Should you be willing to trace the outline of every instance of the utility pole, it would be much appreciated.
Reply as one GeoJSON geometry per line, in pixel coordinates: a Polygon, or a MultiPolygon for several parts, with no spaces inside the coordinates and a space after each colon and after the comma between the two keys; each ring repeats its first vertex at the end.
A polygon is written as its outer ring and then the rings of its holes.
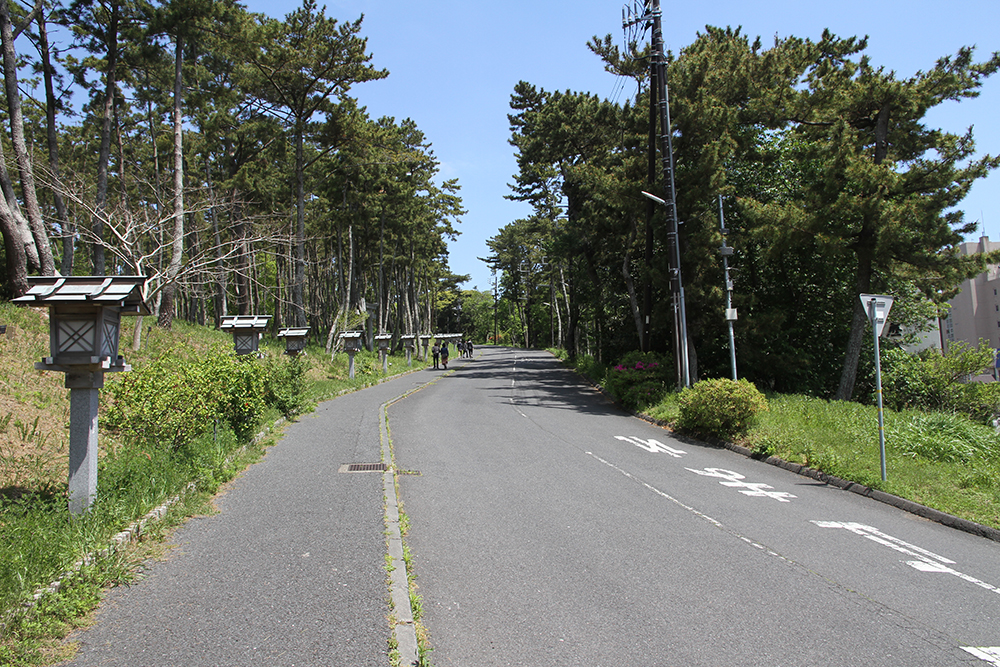
{"type": "Polygon", "coordinates": [[[734,330],[734,322],[737,318],[737,310],[732,305],[733,282],[730,277],[728,262],[728,257],[733,256],[733,248],[726,245],[726,236],[728,232],[724,222],[723,199],[720,194],[718,198],[720,228],[723,238],[720,253],[723,259],[724,277],[726,289],[726,299],[725,316],[728,326],[732,380],[738,380],[737,371],[734,330]]]}
{"type": "Polygon", "coordinates": [[[627,8],[623,13],[623,26],[627,28],[633,25],[651,22],[653,55],[651,66],[651,77],[655,84],[655,95],[651,93],[651,102],[659,110],[659,141],[661,169],[664,179],[663,198],[644,192],[647,197],[667,207],[668,218],[668,239],[672,300],[675,328],[675,356],[679,388],[691,387],[691,373],[687,331],[686,309],[680,259],[679,222],[676,207],[676,195],[674,175],[675,169],[673,155],[668,90],[666,82],[666,63],[662,33],[662,14],[659,0],[648,0],[643,6],[644,15],[632,17],[633,11],[627,8]]]}
{"type": "Polygon", "coordinates": [[[496,270],[493,268],[493,287],[494,309],[493,345],[499,345],[498,334],[498,286],[496,270]]]}
{"type": "MultiPolygon", "coordinates": [[[[644,252],[645,272],[645,280],[643,292],[643,300],[642,323],[643,329],[641,345],[643,352],[649,352],[651,348],[651,316],[653,296],[652,285],[652,268],[654,257],[653,245],[654,241],[653,219],[655,212],[655,203],[650,200],[647,205],[645,227],[645,248],[644,252]]],[[[650,62],[650,87],[649,91],[650,99],[649,112],[647,182],[650,190],[655,190],[657,166],[656,153],[657,137],[656,133],[657,121],[657,65],[655,61],[650,62]]]]}

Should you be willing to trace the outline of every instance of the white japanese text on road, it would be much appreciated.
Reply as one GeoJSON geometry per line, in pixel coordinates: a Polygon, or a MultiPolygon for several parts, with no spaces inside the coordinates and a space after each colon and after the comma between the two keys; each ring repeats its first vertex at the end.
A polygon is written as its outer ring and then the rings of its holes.
{"type": "Polygon", "coordinates": [[[798,497],[786,492],[774,491],[772,486],[762,483],[751,483],[745,482],[745,476],[735,472],[718,468],[708,468],[700,470],[685,468],[689,471],[703,476],[721,478],[720,484],[728,487],[737,488],[743,495],[758,497],[768,497],[783,502],[790,502],[791,498],[798,497]]]}
{"type": "Polygon", "coordinates": [[[675,449],[664,444],[654,439],[644,440],[640,438],[632,436],[615,436],[616,439],[633,444],[647,451],[655,453],[665,453],[675,458],[681,458],[686,452],[681,450],[675,449]]]}

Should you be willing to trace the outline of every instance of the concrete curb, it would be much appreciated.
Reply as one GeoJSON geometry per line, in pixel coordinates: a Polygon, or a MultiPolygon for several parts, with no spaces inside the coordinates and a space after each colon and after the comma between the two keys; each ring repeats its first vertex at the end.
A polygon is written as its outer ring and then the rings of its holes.
{"type": "Polygon", "coordinates": [[[399,505],[395,484],[395,471],[393,459],[389,444],[387,420],[387,407],[402,397],[384,403],[380,406],[379,425],[383,462],[386,467],[383,478],[388,553],[391,563],[389,591],[392,605],[393,632],[401,665],[419,665],[419,653],[415,625],[409,595],[409,576],[404,556],[399,513],[399,505]]]}

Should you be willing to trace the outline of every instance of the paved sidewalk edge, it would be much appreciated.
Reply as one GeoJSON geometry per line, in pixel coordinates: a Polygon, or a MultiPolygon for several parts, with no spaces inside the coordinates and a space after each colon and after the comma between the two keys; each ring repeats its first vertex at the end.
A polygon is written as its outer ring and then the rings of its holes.
{"type": "Polygon", "coordinates": [[[386,467],[383,477],[388,556],[391,561],[389,592],[392,604],[391,616],[395,641],[401,665],[419,665],[419,653],[414,619],[412,613],[409,594],[409,578],[404,558],[399,513],[399,506],[395,483],[395,470],[390,449],[387,428],[387,407],[399,398],[387,402],[380,406],[379,425],[383,462],[386,467]]]}

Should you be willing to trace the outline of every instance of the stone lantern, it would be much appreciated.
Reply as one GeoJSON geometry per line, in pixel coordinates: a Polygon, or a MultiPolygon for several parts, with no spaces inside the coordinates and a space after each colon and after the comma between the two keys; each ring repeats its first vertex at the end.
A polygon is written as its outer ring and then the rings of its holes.
{"type": "Polygon", "coordinates": [[[412,357],[415,347],[416,334],[407,334],[400,336],[406,353],[406,362],[408,367],[412,365],[412,357]]]}
{"type": "Polygon", "coordinates": [[[285,352],[287,355],[296,356],[302,352],[304,355],[309,328],[286,328],[279,331],[277,335],[280,338],[285,338],[286,349],[285,352]]]}
{"type": "Polygon", "coordinates": [[[149,315],[150,311],[144,300],[146,276],[33,276],[28,278],[29,292],[13,301],[19,304],[49,307],[50,355],[34,365],[36,369],[66,373],[65,384],[70,392],[69,511],[75,515],[83,514],[96,498],[97,487],[99,390],[103,387],[104,373],[127,371],[132,369],[118,353],[120,333],[120,316],[125,315],[149,315]]]}
{"type": "Polygon", "coordinates": [[[388,354],[392,338],[392,334],[380,334],[373,337],[378,347],[379,353],[381,358],[383,370],[383,374],[388,374],[388,354]]]}
{"type": "Polygon", "coordinates": [[[355,376],[355,369],[354,356],[361,348],[361,340],[362,332],[343,332],[339,335],[343,342],[345,351],[347,352],[349,359],[349,378],[353,379],[355,376]]]}
{"type": "Polygon", "coordinates": [[[271,316],[267,315],[238,315],[234,316],[223,316],[220,329],[226,331],[232,331],[234,339],[234,347],[237,355],[246,355],[256,353],[259,348],[259,342],[262,332],[266,330],[271,316]]]}

